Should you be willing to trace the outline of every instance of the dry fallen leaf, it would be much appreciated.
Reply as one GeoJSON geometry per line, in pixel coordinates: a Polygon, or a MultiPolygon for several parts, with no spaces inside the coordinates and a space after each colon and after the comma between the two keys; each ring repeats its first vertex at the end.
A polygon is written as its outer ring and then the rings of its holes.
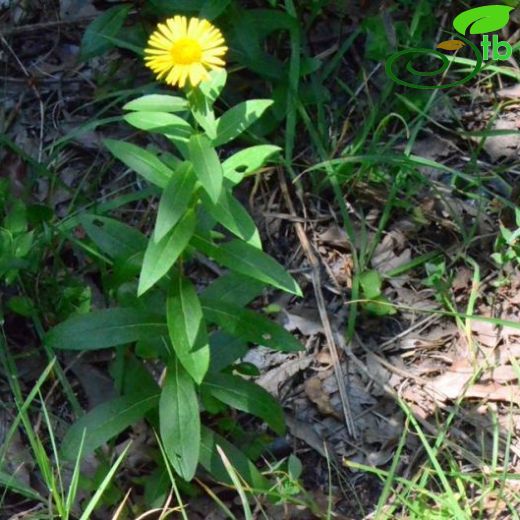
{"type": "Polygon", "coordinates": [[[312,363],[312,358],[309,356],[302,359],[289,359],[281,365],[270,370],[265,373],[256,380],[257,383],[270,393],[276,396],[278,396],[281,386],[286,383],[296,374],[306,369],[312,363]]]}
{"type": "Polygon", "coordinates": [[[477,337],[479,343],[485,346],[493,348],[497,346],[500,340],[500,335],[498,330],[495,324],[486,321],[476,320],[471,320],[471,330],[477,337]]]}
{"type": "Polygon", "coordinates": [[[495,383],[491,383],[489,384],[477,384],[472,386],[464,396],[468,398],[477,398],[495,401],[502,401],[520,404],[520,391],[517,385],[506,386],[495,383]]]}
{"type": "Polygon", "coordinates": [[[466,45],[465,43],[459,40],[447,40],[442,42],[441,42],[437,45],[437,49],[439,49],[451,51],[459,50],[460,49],[466,45]]]}
{"type": "Polygon", "coordinates": [[[442,396],[448,399],[452,400],[456,399],[462,395],[468,383],[473,376],[474,370],[469,361],[461,359],[456,361],[446,372],[434,379],[429,384],[429,386],[442,396]]]}
{"type": "Polygon", "coordinates": [[[498,97],[508,99],[520,99],[520,83],[518,83],[513,86],[501,89],[497,92],[498,97]]]}
{"type": "Polygon", "coordinates": [[[297,312],[291,313],[284,310],[283,313],[285,318],[284,321],[284,328],[290,332],[297,330],[305,336],[313,336],[319,333],[323,333],[323,327],[321,323],[317,309],[302,309],[297,312]]]}
{"type": "Polygon", "coordinates": [[[290,415],[286,415],[286,421],[289,431],[293,437],[295,437],[305,442],[308,446],[312,448],[325,458],[329,457],[331,452],[324,447],[325,442],[318,434],[310,424],[296,419],[290,415]]]}
{"type": "Polygon", "coordinates": [[[493,130],[508,130],[511,132],[503,135],[496,135],[488,137],[484,143],[484,149],[494,162],[503,159],[517,159],[520,148],[520,136],[518,119],[516,116],[512,119],[504,117],[498,119],[493,128],[493,130]]]}
{"type": "Polygon", "coordinates": [[[331,403],[329,394],[327,394],[322,386],[322,382],[320,378],[315,376],[310,378],[305,381],[304,386],[305,392],[308,397],[317,407],[321,414],[333,416],[341,420],[342,419],[341,415],[334,408],[331,403]]]}
{"type": "Polygon", "coordinates": [[[507,383],[518,379],[518,375],[514,367],[507,365],[501,365],[488,371],[482,376],[481,381],[492,381],[496,383],[507,383]]]}

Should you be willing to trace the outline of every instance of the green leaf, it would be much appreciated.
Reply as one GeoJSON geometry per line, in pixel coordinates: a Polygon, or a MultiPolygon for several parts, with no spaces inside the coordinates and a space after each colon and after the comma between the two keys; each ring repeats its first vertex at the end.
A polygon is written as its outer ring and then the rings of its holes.
{"type": "Polygon", "coordinates": [[[461,34],[465,34],[469,26],[470,28],[470,34],[482,34],[497,31],[504,27],[509,21],[509,14],[514,8],[504,5],[487,5],[467,10],[457,16],[453,21],[453,27],[461,34]]]}
{"type": "Polygon", "coordinates": [[[166,453],[174,469],[184,480],[189,481],[194,477],[198,463],[200,447],[201,429],[198,401],[193,381],[175,359],[169,366],[163,389],[161,393],[159,408],[161,439],[166,453]]]}
{"type": "Polygon", "coordinates": [[[201,8],[200,17],[201,17],[211,21],[216,18],[223,13],[229,4],[231,0],[206,0],[202,9],[201,8]]]}
{"type": "Polygon", "coordinates": [[[146,246],[146,239],[143,234],[133,228],[114,219],[90,214],[83,214],[79,216],[79,221],[89,237],[103,253],[114,259],[126,259],[144,250],[146,246]]]}
{"type": "Polygon", "coordinates": [[[248,348],[244,340],[229,335],[221,331],[215,331],[210,337],[210,366],[208,371],[215,372],[219,372],[230,366],[233,362],[247,354],[248,348]]]}
{"type": "Polygon", "coordinates": [[[212,109],[210,101],[202,92],[199,88],[192,89],[188,96],[191,113],[199,125],[203,128],[205,133],[210,139],[214,139],[216,136],[216,120],[214,112],[212,109]]]}
{"type": "MultiPolygon", "coordinates": [[[[125,352],[124,363],[113,363],[109,368],[109,373],[114,380],[120,382],[120,391],[122,395],[130,395],[139,393],[142,395],[154,395],[160,393],[160,388],[154,376],[142,361],[130,352],[125,352]]],[[[149,416],[152,414],[146,414],[149,416]]]]}
{"type": "Polygon", "coordinates": [[[236,153],[224,161],[222,165],[225,178],[229,179],[233,184],[237,184],[241,182],[245,176],[250,175],[260,169],[272,155],[280,151],[280,147],[272,145],[257,145],[242,150],[236,153]]]}
{"type": "Polygon", "coordinates": [[[171,113],[185,111],[189,109],[188,102],[182,97],[160,94],[148,94],[127,103],[123,106],[123,110],[171,113]]]}
{"type": "Polygon", "coordinates": [[[172,230],[157,243],[151,238],[145,253],[139,281],[138,292],[139,297],[149,289],[167,273],[185,249],[189,242],[194,232],[196,224],[196,216],[194,210],[188,210],[184,216],[172,230]]]}
{"type": "Polygon", "coordinates": [[[222,374],[209,374],[203,385],[217,399],[234,408],[256,416],[262,419],[279,435],[285,434],[285,425],[283,413],[280,405],[268,392],[256,384],[236,376],[220,373],[222,374]]]}
{"type": "Polygon", "coordinates": [[[154,153],[139,147],[131,143],[109,139],[102,141],[114,156],[149,182],[163,188],[166,186],[173,173],[154,153]]]}
{"type": "Polygon", "coordinates": [[[258,230],[253,220],[249,214],[236,198],[225,189],[221,193],[218,201],[215,205],[211,199],[203,193],[202,200],[205,208],[212,217],[235,235],[256,248],[261,249],[262,246],[258,230]]]}
{"type": "Polygon", "coordinates": [[[237,448],[230,443],[224,438],[208,428],[202,426],[201,431],[201,446],[199,458],[200,464],[219,481],[232,484],[231,480],[215,447],[219,445],[224,451],[234,468],[245,481],[256,491],[267,491],[270,487],[270,482],[262,476],[253,463],[237,448]]]}
{"type": "Polygon", "coordinates": [[[0,469],[0,485],[3,489],[4,494],[6,490],[9,490],[32,500],[43,503],[46,500],[40,495],[31,487],[22,482],[17,478],[16,473],[6,473],[0,469]]]}
{"type": "Polygon", "coordinates": [[[241,64],[256,72],[262,77],[277,80],[275,83],[279,83],[287,77],[287,71],[283,63],[264,51],[265,46],[263,40],[271,28],[275,29],[277,21],[286,17],[297,23],[296,19],[288,16],[279,10],[249,9],[236,9],[229,14],[228,21],[231,25],[227,35],[230,46],[235,53],[241,64]],[[261,25],[265,27],[260,27],[259,19],[263,21],[263,14],[271,12],[272,19],[261,25]],[[268,31],[264,30],[266,25],[270,26],[268,31]]]}
{"type": "Polygon", "coordinates": [[[13,312],[22,316],[26,317],[30,317],[36,314],[37,310],[36,309],[33,301],[31,298],[24,296],[12,296],[7,302],[7,307],[13,312]]]}
{"type": "Polygon", "coordinates": [[[191,135],[193,134],[193,129],[189,123],[180,117],[170,113],[145,111],[127,113],[123,119],[131,125],[139,129],[164,135],[173,143],[174,143],[184,156],[187,156],[187,145],[191,135]]]}
{"type": "Polygon", "coordinates": [[[236,272],[258,280],[298,296],[302,296],[301,290],[297,283],[278,262],[265,253],[254,247],[239,240],[235,240],[218,245],[215,244],[206,238],[196,234],[192,239],[192,245],[200,251],[213,258],[218,262],[236,272]]]}
{"type": "Polygon", "coordinates": [[[146,6],[149,7],[151,12],[160,14],[165,16],[180,13],[191,13],[198,12],[205,4],[206,0],[176,0],[174,6],[172,6],[172,0],[147,0],[146,6]]]}
{"type": "Polygon", "coordinates": [[[210,108],[219,96],[223,89],[226,83],[227,79],[227,74],[226,70],[222,68],[210,72],[210,80],[202,82],[199,86],[199,90],[203,93],[208,102],[210,108]]]}
{"type": "Polygon", "coordinates": [[[133,126],[139,129],[165,135],[169,138],[182,140],[182,142],[187,143],[193,131],[191,125],[181,117],[170,113],[154,111],[139,111],[125,114],[124,120],[133,126]]]}
{"type": "Polygon", "coordinates": [[[246,130],[246,129],[260,118],[267,108],[273,104],[273,100],[261,99],[250,100],[237,104],[221,116],[217,121],[217,136],[213,142],[213,146],[219,146],[228,142],[234,139],[246,130]]]}
{"type": "Polygon", "coordinates": [[[381,295],[382,280],[380,274],[374,270],[370,270],[372,271],[367,271],[361,274],[359,278],[359,282],[363,292],[364,297],[367,299],[375,299],[381,295]]]}
{"type": "Polygon", "coordinates": [[[256,312],[249,309],[245,309],[240,306],[218,300],[209,300],[204,298],[202,303],[203,307],[204,315],[209,322],[216,323],[223,329],[234,337],[277,350],[287,352],[301,351],[303,347],[300,342],[295,339],[295,337],[278,324],[256,312]]]}
{"type": "Polygon", "coordinates": [[[202,300],[218,300],[240,306],[245,306],[255,298],[262,294],[265,284],[246,276],[232,272],[228,272],[211,283],[203,292],[201,296],[202,300]]]}
{"type": "Polygon", "coordinates": [[[61,448],[63,457],[68,460],[73,460],[77,457],[83,434],[86,430],[82,453],[82,457],[89,454],[129,427],[133,425],[143,418],[147,412],[156,407],[159,401],[159,394],[146,394],[142,391],[114,399],[99,405],[76,421],[67,432],[63,440],[61,448]]]}
{"type": "Polygon", "coordinates": [[[193,379],[200,384],[208,370],[210,359],[210,351],[206,325],[198,296],[191,282],[177,271],[172,281],[167,301],[167,322],[171,341],[177,356],[184,367],[193,379]]]}
{"type": "Polygon", "coordinates": [[[363,304],[363,308],[370,313],[377,316],[382,316],[393,315],[397,313],[397,309],[395,307],[384,295],[381,295],[371,300],[374,300],[363,304]]]}
{"type": "Polygon", "coordinates": [[[158,242],[175,226],[186,211],[190,203],[196,182],[191,163],[182,163],[180,167],[174,172],[163,192],[159,205],[156,223],[154,231],[154,241],[158,242]]]}
{"type": "Polygon", "coordinates": [[[167,337],[168,333],[166,324],[153,315],[147,315],[137,309],[114,308],[95,311],[88,314],[72,317],[56,326],[47,333],[45,341],[50,348],[72,350],[93,350],[107,348],[161,336],[167,337]]]}
{"type": "Polygon", "coordinates": [[[189,143],[190,158],[194,168],[195,173],[206,192],[215,204],[218,200],[222,191],[223,177],[222,168],[218,156],[209,139],[204,135],[198,134],[191,137],[189,143]]]}
{"type": "Polygon", "coordinates": [[[102,54],[108,50],[114,47],[114,44],[105,37],[115,37],[121,29],[130,9],[130,5],[123,5],[110,8],[90,23],[82,37],[79,60],[83,61],[102,54]]]}

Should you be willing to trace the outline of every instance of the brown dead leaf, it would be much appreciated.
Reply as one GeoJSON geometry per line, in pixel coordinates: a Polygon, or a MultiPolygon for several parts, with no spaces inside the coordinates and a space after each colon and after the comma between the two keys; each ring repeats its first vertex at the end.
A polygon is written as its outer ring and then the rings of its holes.
{"type": "Polygon", "coordinates": [[[323,327],[316,308],[310,309],[301,309],[296,313],[283,311],[284,317],[284,328],[290,332],[297,330],[305,336],[313,336],[320,333],[323,333],[323,327]]]}
{"type": "Polygon", "coordinates": [[[520,336],[520,329],[514,327],[508,326],[503,326],[501,329],[501,335],[506,338],[507,338],[508,341],[511,341],[511,337],[515,336],[516,337],[520,336]]]}
{"type": "Polygon", "coordinates": [[[491,383],[487,384],[478,384],[474,385],[466,392],[465,397],[470,398],[477,398],[495,401],[502,401],[520,404],[520,390],[517,385],[505,386],[507,385],[501,385],[497,383],[491,383]]]}
{"type": "Polygon", "coordinates": [[[289,431],[293,437],[295,437],[305,442],[308,446],[312,448],[325,458],[327,458],[328,452],[330,457],[330,451],[324,449],[325,442],[314,429],[311,424],[298,420],[290,415],[286,415],[286,420],[289,431]]]}
{"type": "Polygon", "coordinates": [[[472,277],[472,273],[471,270],[465,267],[461,267],[457,269],[457,270],[454,278],[451,285],[453,291],[456,292],[468,289],[470,285],[472,277]]]}
{"type": "Polygon", "coordinates": [[[513,366],[507,365],[502,365],[488,371],[482,376],[481,381],[492,381],[501,384],[511,382],[517,380],[518,376],[516,371],[513,366]]]}
{"type": "Polygon", "coordinates": [[[302,359],[290,359],[283,363],[279,366],[270,370],[258,378],[255,382],[272,394],[278,397],[280,388],[296,374],[306,369],[312,363],[312,359],[310,356],[302,359]]]}
{"type": "MultiPolygon", "coordinates": [[[[379,361],[377,356],[372,353],[368,353],[366,357],[366,366],[369,373],[378,381],[382,383],[388,383],[391,377],[391,372],[386,369],[379,361]]],[[[375,396],[379,396],[385,393],[384,389],[380,386],[374,385],[371,390],[371,394],[375,396]]]]}
{"type": "Polygon", "coordinates": [[[474,370],[469,361],[461,359],[456,361],[445,373],[432,380],[429,386],[431,387],[438,393],[445,398],[452,400],[456,399],[462,395],[468,383],[471,379],[474,373],[474,370]]]}
{"type": "Polygon", "coordinates": [[[494,125],[493,130],[508,130],[511,132],[503,135],[496,135],[488,137],[485,141],[483,147],[493,161],[498,161],[502,159],[517,159],[520,148],[520,137],[518,117],[514,117],[510,119],[502,116],[494,125]]]}
{"type": "Polygon", "coordinates": [[[350,248],[350,241],[346,232],[343,228],[333,223],[328,229],[318,235],[318,241],[345,248],[350,248]]]}
{"type": "Polygon", "coordinates": [[[511,367],[505,366],[498,367],[488,372],[482,377],[482,381],[490,381],[486,383],[482,382],[468,386],[468,384],[474,373],[474,369],[467,360],[459,360],[454,363],[450,369],[430,383],[430,387],[446,399],[454,400],[461,397],[468,398],[484,399],[492,401],[503,401],[516,403],[520,403],[520,388],[516,385],[503,385],[499,383],[518,379],[511,367]]]}
{"type": "Polygon", "coordinates": [[[394,450],[382,450],[380,451],[371,451],[367,454],[366,459],[367,463],[371,466],[376,467],[384,465],[392,459],[394,454],[394,450]]]}
{"type": "Polygon", "coordinates": [[[513,86],[501,89],[497,92],[498,97],[505,99],[520,99],[520,83],[518,83],[513,86]]]}
{"type": "Polygon", "coordinates": [[[495,324],[486,321],[476,320],[471,320],[471,329],[474,334],[476,334],[478,341],[485,346],[493,348],[497,346],[500,340],[500,335],[498,330],[495,324]]]}
{"type": "MultiPolygon", "coordinates": [[[[446,140],[442,139],[437,134],[432,134],[416,141],[413,147],[413,154],[435,161],[440,162],[448,156],[450,152],[450,143],[447,143],[446,140]]],[[[425,176],[429,178],[435,179],[439,177],[439,170],[428,166],[420,166],[419,171],[425,176]]]]}
{"type": "Polygon", "coordinates": [[[466,45],[465,43],[459,40],[447,40],[442,42],[441,42],[437,45],[437,49],[439,49],[451,51],[455,51],[460,49],[466,45]]]}
{"type": "MultiPolygon", "coordinates": [[[[371,261],[371,266],[383,275],[410,262],[411,258],[411,252],[410,248],[404,248],[408,241],[405,234],[400,229],[393,229],[384,236],[381,242],[375,249],[371,261]]],[[[407,282],[407,276],[391,277],[389,283],[395,288],[400,288],[407,282]]]]}
{"type": "Polygon", "coordinates": [[[342,419],[341,415],[334,408],[331,403],[329,394],[325,392],[320,378],[316,376],[306,380],[304,384],[304,389],[307,396],[317,407],[320,412],[325,415],[329,415],[337,418],[341,420],[342,419]]]}

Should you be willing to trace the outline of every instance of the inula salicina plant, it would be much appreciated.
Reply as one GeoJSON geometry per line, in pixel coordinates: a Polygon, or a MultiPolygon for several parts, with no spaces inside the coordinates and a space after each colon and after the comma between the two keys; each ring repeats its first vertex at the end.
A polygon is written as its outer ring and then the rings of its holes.
{"type": "Polygon", "coordinates": [[[113,155],[155,187],[160,195],[154,229],[146,239],[140,231],[112,218],[85,213],[79,218],[84,230],[99,252],[110,260],[111,268],[106,279],[112,298],[111,307],[73,316],[50,331],[45,340],[51,348],[84,351],[115,347],[114,376],[121,395],[96,407],[74,423],[63,440],[62,454],[74,459],[81,447],[82,455],[93,451],[144,417],[157,432],[168,461],[180,478],[190,481],[201,466],[219,480],[230,481],[217,445],[245,481],[256,489],[267,489],[269,484],[245,453],[225,437],[226,409],[233,408],[260,417],[278,436],[284,432],[284,417],[279,403],[265,390],[240,375],[239,359],[246,352],[248,342],[283,351],[296,351],[302,347],[294,337],[262,314],[245,307],[269,285],[295,295],[302,294],[298,285],[282,266],[263,251],[259,233],[251,217],[232,192],[242,180],[258,171],[280,148],[267,144],[245,147],[222,160],[216,149],[236,139],[268,109],[272,100],[258,99],[244,101],[216,116],[213,106],[226,83],[225,54],[227,49],[221,32],[206,20],[176,16],[159,25],[149,39],[144,60],[160,80],[182,89],[183,95],[150,94],[124,104],[124,120],[138,130],[164,136],[171,145],[167,151],[141,147],[126,141],[107,139],[104,143],[113,155]],[[201,291],[194,280],[198,257],[208,257],[225,268],[224,274],[201,291]],[[160,378],[154,378],[142,360],[150,361],[163,370],[160,378]]]}

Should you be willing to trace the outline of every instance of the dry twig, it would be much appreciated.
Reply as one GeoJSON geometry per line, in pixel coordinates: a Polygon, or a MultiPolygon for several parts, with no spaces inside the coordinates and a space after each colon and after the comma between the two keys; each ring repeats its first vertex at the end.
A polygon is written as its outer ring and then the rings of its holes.
{"type": "MultiPolygon", "coordinates": [[[[345,378],[340,361],[338,351],[323,295],[321,283],[320,265],[317,257],[308,239],[304,229],[302,223],[298,221],[294,221],[294,225],[301,244],[311,268],[311,278],[321,321],[333,364],[334,371],[337,382],[342,405],[343,414],[348,433],[354,438],[358,438],[358,433],[354,420],[345,384],[345,378]]],[[[279,174],[281,190],[290,213],[293,217],[297,216],[295,210],[282,169],[279,169],[279,174]]]]}

